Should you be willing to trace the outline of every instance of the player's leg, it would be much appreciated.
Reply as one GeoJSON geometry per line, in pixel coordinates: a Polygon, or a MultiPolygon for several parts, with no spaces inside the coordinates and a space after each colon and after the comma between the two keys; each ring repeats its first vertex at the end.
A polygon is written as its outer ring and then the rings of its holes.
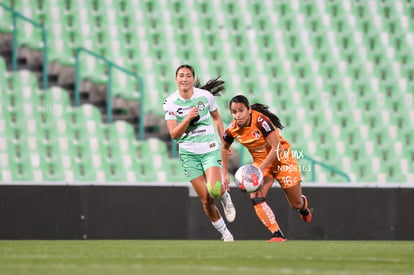
{"type": "Polygon", "coordinates": [[[210,194],[214,197],[219,198],[223,208],[226,219],[229,222],[234,222],[236,215],[236,211],[231,198],[230,194],[227,190],[223,183],[221,167],[221,151],[217,150],[206,154],[202,156],[202,163],[206,174],[207,188],[210,194]]]}
{"type": "Polygon", "coordinates": [[[287,241],[281,230],[278,224],[275,216],[273,211],[267,203],[266,201],[266,197],[269,190],[272,186],[274,181],[273,177],[264,176],[264,182],[261,188],[256,192],[250,194],[251,201],[252,201],[255,212],[259,219],[268,230],[272,233],[272,238],[268,241],[276,242],[287,241]]]}
{"type": "Polygon", "coordinates": [[[312,218],[312,214],[308,206],[308,201],[306,197],[302,194],[300,170],[296,160],[292,155],[290,158],[278,164],[276,171],[276,179],[284,191],[287,199],[290,205],[299,212],[301,219],[306,222],[311,222],[312,218]]]}
{"type": "Polygon", "coordinates": [[[285,195],[290,205],[299,212],[301,219],[306,222],[311,222],[312,218],[312,216],[311,212],[309,208],[309,204],[307,198],[302,194],[301,185],[302,184],[298,183],[297,184],[291,187],[284,189],[285,195]]]}
{"type": "Polygon", "coordinates": [[[185,175],[191,183],[201,202],[204,211],[211,221],[216,230],[222,234],[225,241],[232,241],[233,239],[232,235],[228,230],[214,202],[214,199],[209,193],[206,186],[206,178],[203,167],[202,162],[201,156],[199,155],[188,153],[180,153],[180,161],[184,171],[185,175]]]}
{"type": "Polygon", "coordinates": [[[236,215],[236,211],[229,192],[226,189],[222,182],[221,172],[221,168],[217,167],[218,166],[214,166],[207,169],[206,172],[207,184],[207,188],[210,194],[215,196],[216,198],[220,199],[227,222],[234,222],[236,215]],[[211,186],[211,182],[215,182],[217,186],[216,189],[218,190],[212,190],[211,186]]]}
{"type": "Polygon", "coordinates": [[[218,232],[222,234],[222,239],[225,241],[233,241],[233,237],[229,230],[228,230],[223,218],[221,216],[214,202],[214,198],[210,195],[206,187],[206,180],[204,174],[192,180],[191,183],[201,202],[204,211],[211,221],[213,226],[215,227],[218,232]]]}
{"type": "Polygon", "coordinates": [[[214,222],[220,219],[221,217],[217,208],[214,202],[214,198],[210,196],[208,192],[205,184],[206,180],[204,175],[202,175],[192,180],[191,183],[200,200],[201,203],[204,211],[213,223],[214,222]]]}

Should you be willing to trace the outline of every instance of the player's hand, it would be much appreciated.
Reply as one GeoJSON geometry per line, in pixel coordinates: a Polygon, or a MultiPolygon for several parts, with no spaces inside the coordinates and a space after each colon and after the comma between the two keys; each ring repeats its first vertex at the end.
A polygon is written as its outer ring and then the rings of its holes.
{"type": "Polygon", "coordinates": [[[229,188],[230,181],[230,177],[228,173],[224,173],[223,178],[224,187],[226,191],[230,191],[230,186],[229,188]]]}
{"type": "Polygon", "coordinates": [[[262,173],[263,175],[264,173],[264,168],[260,165],[256,164],[258,163],[253,163],[252,165],[258,168],[262,173]]]}
{"type": "Polygon", "coordinates": [[[186,119],[189,121],[189,126],[194,126],[194,125],[200,118],[197,107],[192,107],[189,112],[186,119]]]}
{"type": "Polygon", "coordinates": [[[198,110],[198,108],[196,107],[192,107],[189,112],[188,115],[189,118],[192,119],[198,116],[199,115],[198,110]]]}
{"type": "Polygon", "coordinates": [[[234,152],[232,147],[230,147],[226,150],[228,155],[232,155],[234,152]]]}

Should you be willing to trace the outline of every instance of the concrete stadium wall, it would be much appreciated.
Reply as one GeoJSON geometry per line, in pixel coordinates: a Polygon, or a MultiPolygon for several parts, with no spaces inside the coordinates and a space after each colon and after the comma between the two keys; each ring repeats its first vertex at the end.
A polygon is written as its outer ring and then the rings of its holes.
{"type": "MultiPolygon", "coordinates": [[[[0,239],[220,239],[219,235],[212,226],[202,210],[199,200],[193,193],[192,189],[185,186],[166,187],[156,186],[81,186],[5,185],[1,184],[0,189],[0,239]]],[[[303,191],[308,197],[314,211],[312,223],[306,224],[300,220],[298,213],[289,206],[281,188],[272,188],[267,200],[274,210],[280,225],[288,239],[337,240],[414,240],[414,223],[412,219],[414,188],[362,188],[304,187],[303,191]]],[[[236,221],[228,225],[236,239],[267,240],[271,235],[262,225],[256,216],[248,196],[235,188],[231,192],[237,211],[236,221]]],[[[222,206],[217,202],[220,211],[222,206]]]]}

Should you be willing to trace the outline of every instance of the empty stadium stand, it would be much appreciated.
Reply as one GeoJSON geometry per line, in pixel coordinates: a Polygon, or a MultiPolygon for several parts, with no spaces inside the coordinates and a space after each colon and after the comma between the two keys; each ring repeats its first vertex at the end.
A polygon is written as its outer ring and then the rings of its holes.
{"type": "MultiPolygon", "coordinates": [[[[175,90],[174,73],[177,66],[184,63],[192,64],[202,82],[219,75],[226,81],[226,92],[217,99],[222,116],[227,124],[231,119],[228,109],[229,98],[239,93],[244,94],[252,101],[268,104],[286,127],[282,133],[295,149],[315,160],[336,169],[325,169],[308,158],[299,159],[300,164],[317,171],[303,171],[304,181],[311,181],[314,172],[316,182],[340,182],[348,180],[334,171],[343,171],[354,182],[414,182],[414,2],[405,0],[338,1],[326,0],[307,1],[269,0],[228,1],[224,0],[117,0],[75,0],[0,0],[3,4],[46,27],[48,38],[49,89],[40,89],[40,73],[43,42],[40,31],[27,22],[17,20],[18,71],[11,71],[12,14],[0,6],[0,86],[0,143],[1,181],[185,181],[178,161],[169,157],[170,145],[163,122],[162,103],[166,95],[175,90]],[[132,79],[119,72],[113,72],[114,107],[122,111],[114,113],[115,123],[105,123],[106,94],[102,91],[107,79],[107,67],[96,59],[85,56],[80,59],[82,90],[86,94],[80,106],[73,106],[75,50],[84,47],[141,76],[145,82],[144,117],[137,117],[138,88],[132,79]],[[138,140],[134,122],[144,118],[150,137],[145,140],[138,140]]],[[[248,161],[248,156],[242,153],[241,163],[248,161]]],[[[237,145],[236,152],[244,151],[237,145]]]]}

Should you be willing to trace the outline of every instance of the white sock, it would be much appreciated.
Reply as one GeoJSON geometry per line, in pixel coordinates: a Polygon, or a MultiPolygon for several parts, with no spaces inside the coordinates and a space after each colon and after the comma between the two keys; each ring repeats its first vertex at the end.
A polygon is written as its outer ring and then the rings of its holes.
{"type": "Polygon", "coordinates": [[[213,225],[217,231],[223,235],[226,231],[228,231],[227,227],[223,218],[221,216],[220,219],[215,222],[212,222],[213,225]]]}

